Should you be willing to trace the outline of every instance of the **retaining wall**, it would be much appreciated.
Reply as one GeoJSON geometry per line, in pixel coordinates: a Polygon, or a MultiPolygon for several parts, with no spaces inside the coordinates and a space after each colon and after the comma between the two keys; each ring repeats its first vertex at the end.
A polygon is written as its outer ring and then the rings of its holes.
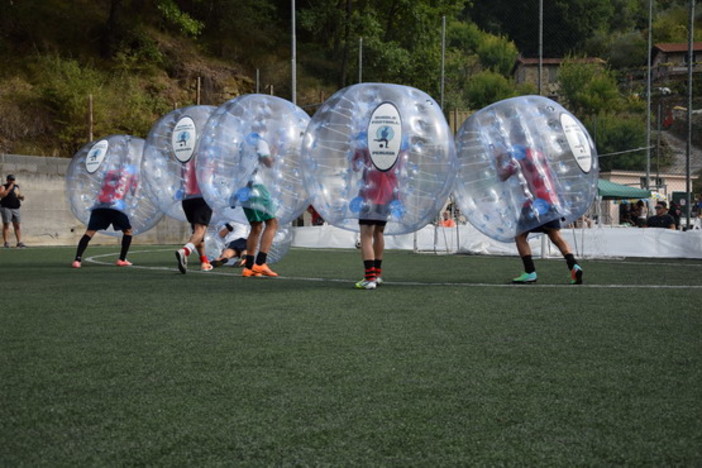
{"type": "MultiPolygon", "coordinates": [[[[75,218],[70,209],[65,192],[65,176],[70,160],[66,158],[0,154],[0,176],[3,184],[8,174],[13,174],[25,198],[20,211],[22,219],[21,225],[23,242],[29,246],[36,245],[76,245],[85,230],[85,226],[75,218]]],[[[134,244],[179,244],[186,241],[190,233],[190,226],[186,223],[165,216],[155,227],[147,232],[134,237],[134,244]]],[[[97,233],[90,245],[105,244],[118,244],[121,238],[97,233]]],[[[9,243],[15,245],[15,238],[11,227],[9,243]]]]}

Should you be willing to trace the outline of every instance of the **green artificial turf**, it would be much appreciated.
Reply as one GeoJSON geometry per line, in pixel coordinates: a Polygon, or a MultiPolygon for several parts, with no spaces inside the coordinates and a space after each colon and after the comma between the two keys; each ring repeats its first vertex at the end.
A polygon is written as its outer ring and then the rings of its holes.
{"type": "Polygon", "coordinates": [[[702,261],[661,259],[583,260],[585,285],[570,286],[564,260],[536,260],[539,283],[515,287],[507,282],[522,271],[518,258],[421,255],[388,251],[383,265],[386,283],[376,291],[355,290],[351,285],[363,276],[359,251],[293,249],[275,268],[282,278],[241,278],[237,269],[227,267],[204,274],[194,270],[183,276],[176,269],[172,246],[134,246],[129,256],[135,267],[115,268],[117,247],[90,247],[82,270],[69,268],[75,248],[37,248],[0,250],[0,466],[103,466],[107,465],[190,466],[599,466],[604,465],[699,466],[702,458],[702,261]]]}

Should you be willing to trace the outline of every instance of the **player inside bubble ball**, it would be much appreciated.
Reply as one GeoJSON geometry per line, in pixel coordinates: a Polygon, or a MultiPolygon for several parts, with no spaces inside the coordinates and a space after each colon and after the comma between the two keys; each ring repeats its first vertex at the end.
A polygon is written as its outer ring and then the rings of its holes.
{"type": "Polygon", "coordinates": [[[102,185],[95,204],[91,209],[91,213],[86,231],[79,241],[75,257],[71,267],[80,269],[82,265],[82,257],[89,243],[97,231],[107,229],[112,225],[114,229],[123,232],[120,253],[116,265],[121,267],[133,265],[126,258],[132,239],[132,227],[129,219],[123,210],[127,208],[125,199],[127,195],[134,195],[138,185],[137,169],[132,165],[125,165],[123,169],[115,169],[107,171],[104,175],[102,185]]]}
{"type": "Polygon", "coordinates": [[[241,276],[248,277],[268,276],[273,277],[279,276],[267,264],[267,256],[278,228],[278,221],[275,215],[276,207],[270,193],[264,184],[261,171],[273,167],[273,156],[268,142],[257,132],[251,132],[245,139],[240,148],[241,165],[252,173],[246,186],[237,191],[236,198],[242,204],[244,212],[251,227],[246,246],[245,264],[241,276]]]}
{"type": "Polygon", "coordinates": [[[247,253],[246,246],[247,244],[248,230],[247,226],[234,222],[226,222],[218,232],[218,234],[224,241],[224,247],[218,257],[211,262],[212,266],[216,268],[227,264],[234,259],[234,266],[241,267],[245,265],[245,257],[247,253]]]}
{"type": "Polygon", "coordinates": [[[183,164],[182,169],[183,188],[182,197],[182,207],[187,220],[191,225],[191,229],[192,233],[187,243],[181,248],[176,250],[175,254],[179,271],[184,274],[187,272],[187,264],[189,255],[197,250],[200,259],[201,271],[209,271],[213,268],[208,259],[205,252],[205,235],[212,216],[212,210],[204,199],[197,180],[196,173],[195,159],[192,158],[183,164]]]}
{"type": "Polygon", "coordinates": [[[355,150],[351,159],[352,169],[357,172],[362,171],[361,178],[362,182],[358,197],[351,201],[351,211],[358,211],[359,218],[360,244],[361,253],[364,266],[364,275],[363,279],[354,284],[357,289],[375,289],[383,282],[382,275],[382,266],[385,244],[384,231],[394,206],[398,204],[397,193],[398,181],[396,169],[399,162],[407,152],[406,143],[404,143],[394,163],[387,170],[381,170],[377,168],[372,159],[368,145],[368,132],[360,132],[355,139],[355,150]]]}
{"type": "Polygon", "coordinates": [[[524,266],[524,272],[511,282],[521,284],[537,282],[537,275],[528,238],[529,233],[545,233],[564,256],[570,273],[570,283],[575,284],[582,284],[583,271],[575,258],[569,245],[560,234],[560,218],[554,216],[561,212],[561,203],[556,191],[554,178],[545,155],[535,148],[520,144],[511,145],[512,150],[501,152],[496,156],[497,176],[503,182],[512,177],[517,176],[523,192],[524,199],[518,224],[518,233],[515,239],[517,249],[524,266]],[[539,219],[552,219],[539,225],[539,219]]]}

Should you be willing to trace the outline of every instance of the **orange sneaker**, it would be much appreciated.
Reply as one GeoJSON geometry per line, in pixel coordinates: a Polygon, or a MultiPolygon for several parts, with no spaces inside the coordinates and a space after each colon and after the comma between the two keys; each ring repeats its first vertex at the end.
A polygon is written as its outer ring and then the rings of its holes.
{"type": "Polygon", "coordinates": [[[246,268],[245,267],[242,271],[242,277],[256,277],[261,276],[261,274],[254,271],[254,270],[246,268]]]}
{"type": "Polygon", "coordinates": [[[263,276],[275,277],[279,276],[278,274],[270,269],[267,264],[264,264],[260,265],[254,265],[252,270],[253,272],[263,276]]]}
{"type": "Polygon", "coordinates": [[[132,266],[132,263],[127,260],[124,260],[118,259],[115,264],[120,267],[125,267],[132,266]]]}
{"type": "Polygon", "coordinates": [[[74,261],[73,261],[71,265],[73,269],[74,268],[81,268],[81,261],[76,260],[74,261]]]}

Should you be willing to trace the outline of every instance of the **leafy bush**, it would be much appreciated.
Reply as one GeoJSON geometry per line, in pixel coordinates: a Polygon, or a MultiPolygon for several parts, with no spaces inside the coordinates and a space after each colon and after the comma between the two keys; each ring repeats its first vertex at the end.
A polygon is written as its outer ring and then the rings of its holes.
{"type": "MultiPolygon", "coordinates": [[[[611,153],[616,153],[646,146],[646,135],[645,124],[639,116],[626,115],[609,113],[603,113],[594,118],[585,119],[585,124],[594,140],[599,154],[604,155],[611,153]]],[[[600,166],[602,171],[610,171],[614,169],[627,170],[645,170],[646,156],[645,150],[635,152],[605,156],[600,159],[600,166]]]]}
{"type": "Polygon", "coordinates": [[[506,78],[500,74],[492,71],[485,71],[475,74],[466,81],[464,95],[466,100],[472,109],[479,109],[500,100],[515,96],[516,93],[514,85],[506,78]]]}

